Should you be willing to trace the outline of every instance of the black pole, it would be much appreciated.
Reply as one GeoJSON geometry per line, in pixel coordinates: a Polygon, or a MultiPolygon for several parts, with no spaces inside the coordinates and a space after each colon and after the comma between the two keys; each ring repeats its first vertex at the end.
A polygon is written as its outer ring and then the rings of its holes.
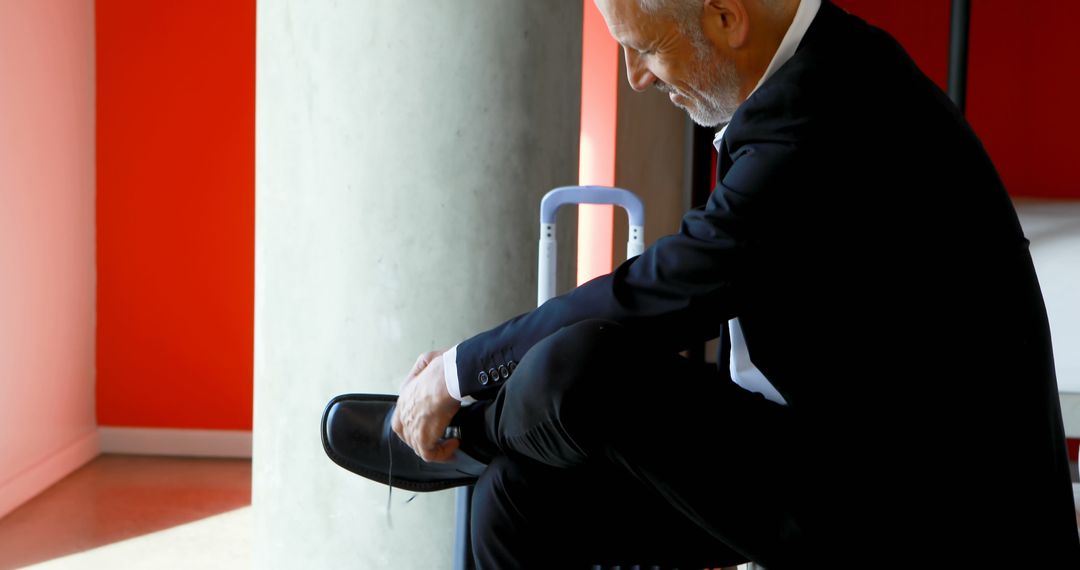
{"type": "Polygon", "coordinates": [[[948,90],[950,98],[963,114],[965,111],[967,80],[969,32],[970,16],[970,0],[952,0],[948,81],[948,90]]]}

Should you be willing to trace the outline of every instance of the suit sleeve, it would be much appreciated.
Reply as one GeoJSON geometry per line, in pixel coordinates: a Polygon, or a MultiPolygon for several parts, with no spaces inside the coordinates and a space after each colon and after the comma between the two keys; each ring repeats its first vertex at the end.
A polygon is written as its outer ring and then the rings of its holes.
{"type": "Polygon", "coordinates": [[[787,144],[759,143],[740,147],[732,156],[731,164],[706,205],[685,214],[678,232],[660,239],[640,255],[627,260],[611,273],[590,281],[496,327],[458,344],[457,363],[460,393],[479,399],[492,398],[523,356],[537,342],[565,326],[587,319],[603,319],[617,322],[648,338],[655,346],[678,351],[718,335],[720,326],[739,312],[738,284],[754,245],[754,219],[762,213],[761,200],[785,185],[794,147],[787,144]]]}

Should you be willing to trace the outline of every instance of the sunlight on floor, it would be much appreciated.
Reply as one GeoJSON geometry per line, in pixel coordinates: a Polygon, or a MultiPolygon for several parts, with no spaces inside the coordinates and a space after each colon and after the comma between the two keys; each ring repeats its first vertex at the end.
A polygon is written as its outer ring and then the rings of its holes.
{"type": "Polygon", "coordinates": [[[251,569],[252,519],[251,507],[245,507],[197,521],[26,567],[37,570],[108,570],[121,569],[188,570],[193,568],[204,569],[251,569]]]}
{"type": "Polygon", "coordinates": [[[171,558],[189,568],[234,568],[248,560],[250,516],[245,508],[251,504],[251,462],[247,459],[212,459],[118,455],[101,455],[0,520],[0,570],[25,567],[54,560],[68,568],[172,568],[161,561],[171,558]],[[99,560],[111,560],[118,554],[126,557],[121,563],[95,567],[99,560]],[[158,553],[169,554],[160,560],[158,553]]]}

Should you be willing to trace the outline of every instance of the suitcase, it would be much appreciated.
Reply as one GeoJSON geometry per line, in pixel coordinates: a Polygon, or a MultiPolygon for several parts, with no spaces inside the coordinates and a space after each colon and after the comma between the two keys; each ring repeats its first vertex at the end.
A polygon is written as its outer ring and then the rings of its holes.
{"type": "MultiPolygon", "coordinates": [[[[540,212],[540,224],[538,265],[537,306],[556,295],[557,242],[556,237],[556,215],[560,207],[567,205],[594,204],[619,206],[626,210],[629,221],[627,248],[627,258],[641,254],[644,249],[644,206],[639,197],[625,189],[597,186],[566,186],[551,190],[542,198],[540,212]]],[[[454,547],[454,570],[470,570],[474,568],[469,540],[470,534],[469,522],[472,486],[457,488],[456,493],[456,523],[454,547]]]]}

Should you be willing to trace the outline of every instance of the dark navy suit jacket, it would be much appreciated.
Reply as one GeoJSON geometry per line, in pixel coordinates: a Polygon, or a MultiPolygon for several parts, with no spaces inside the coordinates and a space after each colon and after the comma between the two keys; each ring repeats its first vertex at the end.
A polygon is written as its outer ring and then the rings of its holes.
{"type": "MultiPolygon", "coordinates": [[[[501,383],[480,381],[480,373],[521,359],[533,344],[569,324],[594,317],[616,321],[674,352],[724,334],[728,319],[738,316],[753,361],[782,394],[797,420],[794,484],[801,490],[801,524],[824,556],[836,561],[868,556],[866,568],[901,559],[1014,561],[1057,560],[1051,567],[1080,567],[1080,556],[1046,313],[1027,245],[1009,197],[980,141],[957,109],[889,35],[825,1],[794,56],[745,101],[730,121],[720,153],[717,184],[707,206],[687,212],[679,229],[614,271],[458,345],[457,360],[462,395],[491,398],[501,383]]],[[[678,378],[655,378],[654,391],[679,391],[678,378]]]]}

